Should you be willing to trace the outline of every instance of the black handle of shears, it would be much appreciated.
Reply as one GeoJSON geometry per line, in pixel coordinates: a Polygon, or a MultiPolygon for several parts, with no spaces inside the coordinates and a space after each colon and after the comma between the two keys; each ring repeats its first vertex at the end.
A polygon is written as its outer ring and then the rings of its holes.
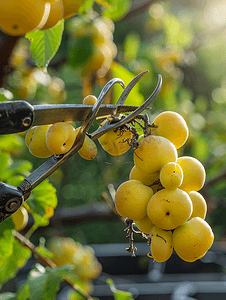
{"type": "Polygon", "coordinates": [[[1,102],[0,105],[0,135],[16,133],[25,131],[31,127],[34,117],[34,108],[32,105],[25,101],[21,100],[16,100],[18,101],[9,101],[1,102]]]}

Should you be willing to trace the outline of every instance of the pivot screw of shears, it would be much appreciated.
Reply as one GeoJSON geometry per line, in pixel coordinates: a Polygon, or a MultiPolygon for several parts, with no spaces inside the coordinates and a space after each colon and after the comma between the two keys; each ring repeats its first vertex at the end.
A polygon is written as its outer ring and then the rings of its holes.
{"type": "Polygon", "coordinates": [[[21,203],[19,198],[14,198],[10,200],[6,203],[5,208],[8,212],[14,212],[20,207],[21,203]]]}
{"type": "Polygon", "coordinates": [[[30,117],[25,117],[22,121],[23,126],[27,127],[30,126],[30,125],[32,121],[30,117]]]}

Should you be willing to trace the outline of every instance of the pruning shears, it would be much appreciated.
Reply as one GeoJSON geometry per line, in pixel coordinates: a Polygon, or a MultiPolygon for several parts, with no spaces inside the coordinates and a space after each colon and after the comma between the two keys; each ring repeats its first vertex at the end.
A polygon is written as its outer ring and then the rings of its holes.
{"type": "Polygon", "coordinates": [[[88,136],[94,140],[98,138],[108,131],[118,128],[133,120],[145,109],[151,104],[158,94],[162,85],[162,77],[158,74],[158,82],[156,88],[146,101],[140,106],[126,106],[124,103],[130,92],[135,85],[148,71],[144,71],[136,76],[126,87],[123,81],[118,78],[114,78],[107,83],[102,90],[96,102],[93,106],[89,105],[71,104],[43,105],[32,105],[27,102],[22,100],[0,103],[0,134],[8,134],[22,132],[28,130],[31,126],[51,124],[64,121],[69,122],[82,121],[83,123],[72,147],[67,153],[60,155],[53,155],[34,171],[17,187],[12,186],[5,183],[0,183],[0,223],[17,211],[24,201],[28,199],[33,189],[49,176],[67,160],[79,150],[83,144],[85,136],[94,119],[102,118],[108,118],[108,120],[104,124],[88,136]],[[102,104],[110,88],[116,83],[120,84],[124,90],[115,105],[106,105],[102,104]],[[117,118],[122,113],[131,113],[123,118],[117,118]]]}

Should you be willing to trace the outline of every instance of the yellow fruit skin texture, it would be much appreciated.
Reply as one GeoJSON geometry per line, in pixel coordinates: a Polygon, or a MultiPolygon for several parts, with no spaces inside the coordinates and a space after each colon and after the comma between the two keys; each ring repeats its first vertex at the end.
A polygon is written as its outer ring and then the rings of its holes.
{"type": "Polygon", "coordinates": [[[26,209],[22,205],[16,212],[12,214],[12,219],[15,226],[15,230],[18,231],[19,231],[23,230],[26,226],[28,222],[28,213],[26,209]]]}
{"type": "Polygon", "coordinates": [[[148,217],[147,215],[146,217],[140,220],[138,220],[134,222],[140,231],[141,231],[146,234],[149,234],[152,227],[154,227],[154,225],[148,217]]]}
{"type": "Polygon", "coordinates": [[[91,160],[95,158],[97,154],[97,149],[96,145],[93,140],[92,140],[87,136],[85,136],[84,142],[82,146],[79,150],[78,152],[81,157],[87,160],[91,160]]]}
{"type": "Polygon", "coordinates": [[[64,19],[67,19],[71,17],[76,13],[78,13],[80,7],[83,3],[83,0],[61,0],[63,1],[64,11],[64,19]]]}
{"type": "Polygon", "coordinates": [[[155,226],[150,230],[151,244],[151,252],[153,259],[157,262],[164,262],[169,259],[172,254],[173,250],[172,236],[172,232],[170,231],[166,231],[155,226]]]}
{"type": "Polygon", "coordinates": [[[58,154],[63,154],[69,151],[71,147],[72,147],[76,136],[75,129],[70,123],[62,122],[61,122],[51,125],[47,133],[46,138],[46,142],[48,147],[53,153],[58,154]]]}
{"type": "Polygon", "coordinates": [[[122,216],[126,218],[127,217],[133,220],[140,220],[146,217],[147,213],[147,206],[148,202],[153,194],[153,192],[151,188],[144,185],[143,185],[141,181],[135,180],[130,180],[125,182],[120,185],[116,192],[115,199],[115,203],[117,212],[122,216]]]}
{"type": "Polygon", "coordinates": [[[134,161],[135,165],[140,172],[153,173],[161,170],[163,166],[170,162],[176,162],[178,157],[177,151],[174,145],[167,139],[161,136],[157,137],[157,136],[150,135],[141,140],[140,145],[135,151],[134,156],[134,161]]]}
{"type": "Polygon", "coordinates": [[[139,180],[145,185],[149,186],[151,185],[158,180],[159,180],[159,172],[153,173],[148,174],[148,173],[141,172],[135,167],[137,166],[133,166],[133,167],[130,172],[129,177],[130,180],[139,180]]]}
{"type": "Polygon", "coordinates": [[[42,30],[45,30],[50,28],[56,25],[63,17],[63,5],[62,0],[56,0],[52,5],[51,3],[51,8],[50,13],[48,19],[46,23],[43,27],[42,30]]]}
{"type": "Polygon", "coordinates": [[[189,134],[189,131],[186,123],[183,117],[179,114],[175,112],[170,111],[166,111],[161,113],[155,118],[155,119],[153,123],[158,127],[152,131],[152,134],[160,136],[162,136],[168,139],[175,145],[176,149],[178,149],[182,146],[183,146],[187,139],[189,134]]]}
{"type": "Polygon", "coordinates": [[[126,140],[131,138],[132,137],[132,133],[129,131],[128,130],[126,131],[122,134],[119,128],[115,130],[113,130],[109,131],[103,135],[98,139],[103,149],[111,155],[114,156],[118,156],[123,154],[129,150],[130,149],[130,145],[128,144],[126,140]]]}
{"type": "Polygon", "coordinates": [[[185,223],[189,218],[193,210],[192,206],[192,202],[190,198],[187,193],[179,189],[173,190],[162,189],[153,195],[150,200],[147,207],[147,214],[150,219],[154,224],[160,228],[167,230],[171,230],[185,223]]]}
{"type": "Polygon", "coordinates": [[[26,143],[29,148],[30,153],[35,156],[41,158],[45,158],[49,157],[54,154],[53,153],[47,146],[46,141],[46,135],[50,125],[42,125],[34,128],[34,127],[29,130],[26,135],[25,140],[26,143]]]}
{"type": "Polygon", "coordinates": [[[160,180],[162,185],[167,189],[173,190],[177,188],[182,184],[183,178],[183,172],[181,168],[178,164],[174,162],[170,162],[163,167],[160,172],[160,180]]]}
{"type": "Polygon", "coordinates": [[[184,177],[181,185],[180,188],[181,189],[187,192],[194,191],[199,191],[203,186],[205,181],[206,175],[204,167],[198,160],[192,157],[187,156],[183,156],[178,158],[177,162],[181,167],[182,168],[184,177]]]}
{"type": "Polygon", "coordinates": [[[26,0],[0,0],[0,26],[7,34],[15,36],[24,35],[28,32],[32,31],[38,26],[41,21],[44,14],[45,8],[45,2],[41,0],[34,1],[26,0]]]}
{"type": "Polygon", "coordinates": [[[179,257],[188,262],[192,262],[204,256],[207,251],[208,251],[212,244],[214,239],[214,235],[212,230],[209,224],[204,220],[198,217],[195,217],[188,221],[183,225],[175,229],[173,233],[173,246],[175,250],[179,257]]]}
{"type": "Polygon", "coordinates": [[[195,217],[199,217],[203,219],[205,219],[207,211],[207,204],[204,198],[200,193],[193,191],[192,191],[188,193],[189,197],[190,197],[193,204],[193,210],[192,214],[189,219],[189,220],[195,217]]]}
{"type": "Polygon", "coordinates": [[[96,103],[97,99],[94,95],[90,95],[86,96],[83,100],[83,104],[86,105],[94,105],[96,103]]]}

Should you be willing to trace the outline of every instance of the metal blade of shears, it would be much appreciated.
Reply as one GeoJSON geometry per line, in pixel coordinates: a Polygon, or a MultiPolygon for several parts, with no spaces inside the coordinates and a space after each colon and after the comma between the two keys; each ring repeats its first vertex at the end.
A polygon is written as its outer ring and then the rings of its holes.
{"type": "MultiPolygon", "coordinates": [[[[72,104],[58,104],[56,105],[34,105],[34,118],[32,126],[41,125],[45,125],[52,124],[58,122],[69,122],[84,121],[92,109],[92,105],[72,104]]],[[[139,107],[135,106],[128,106],[122,105],[118,106],[114,105],[101,105],[96,116],[97,119],[106,117],[112,115],[117,108],[117,112],[122,113],[135,111],[139,107]]]]}

